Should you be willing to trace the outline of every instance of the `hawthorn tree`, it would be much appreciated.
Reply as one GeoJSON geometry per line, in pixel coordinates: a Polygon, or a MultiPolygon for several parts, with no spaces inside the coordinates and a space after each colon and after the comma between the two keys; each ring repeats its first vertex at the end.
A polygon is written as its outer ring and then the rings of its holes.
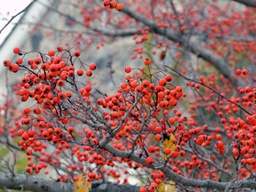
{"type": "MultiPolygon", "coordinates": [[[[11,72],[24,72],[19,84],[13,88],[18,99],[7,94],[6,101],[1,107],[3,123],[1,127],[1,141],[14,159],[10,162],[3,156],[2,171],[0,175],[0,188],[7,189],[42,191],[85,191],[91,187],[90,191],[138,191],[142,192],[169,191],[250,191],[256,188],[256,113],[256,83],[255,69],[256,51],[256,27],[255,1],[213,1],[185,0],[177,1],[171,0],[131,1],[78,1],[73,6],[77,11],[74,19],[68,13],[49,7],[67,20],[73,27],[78,26],[85,28],[84,34],[73,29],[72,35],[79,37],[71,46],[57,45],[47,52],[35,50],[27,51],[16,47],[12,50],[17,56],[16,61],[4,60],[3,65],[11,72]],[[128,54],[131,58],[128,66],[121,66],[124,76],[122,82],[107,93],[101,91],[102,86],[92,83],[97,76],[97,63],[89,63],[82,56],[88,48],[97,44],[96,50],[104,49],[104,45],[113,43],[126,37],[132,37],[135,47],[131,50],[120,50],[120,54],[128,54]],[[18,151],[24,152],[28,160],[24,173],[15,172],[15,160],[18,151]],[[134,174],[139,185],[135,186],[129,185],[128,177],[134,174]],[[41,177],[55,171],[57,175],[57,179],[47,179],[41,177]],[[106,14],[104,25],[100,25],[101,21],[100,14],[106,14]],[[131,64],[136,61],[141,64],[135,66],[131,64]]],[[[40,24],[40,27],[65,33],[72,32],[40,24]]],[[[112,74],[105,73],[106,79],[112,74]]]]}

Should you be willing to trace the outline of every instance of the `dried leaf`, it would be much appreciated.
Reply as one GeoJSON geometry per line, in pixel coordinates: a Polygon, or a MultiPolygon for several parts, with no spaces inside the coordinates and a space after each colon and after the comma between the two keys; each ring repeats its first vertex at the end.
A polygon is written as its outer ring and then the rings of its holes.
{"type": "Polygon", "coordinates": [[[88,182],[88,177],[87,175],[82,173],[82,174],[77,175],[78,179],[78,180],[73,183],[74,191],[77,192],[89,192],[90,188],[91,190],[92,184],[91,182],[88,182]]]}
{"type": "Polygon", "coordinates": [[[166,55],[167,49],[163,51],[162,51],[160,55],[160,61],[164,60],[166,55]]]}

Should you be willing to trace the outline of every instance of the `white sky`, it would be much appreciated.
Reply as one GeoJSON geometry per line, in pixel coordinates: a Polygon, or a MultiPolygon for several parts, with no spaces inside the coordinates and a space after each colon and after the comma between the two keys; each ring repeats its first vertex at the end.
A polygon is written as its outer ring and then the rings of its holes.
{"type": "MultiPolygon", "coordinates": [[[[0,0],[0,31],[4,26],[11,18],[13,16],[24,9],[32,0],[0,0]]],[[[14,25],[18,20],[22,14],[21,15],[13,20],[4,30],[0,35],[0,43],[2,43],[5,38],[14,26],[14,25]]]]}

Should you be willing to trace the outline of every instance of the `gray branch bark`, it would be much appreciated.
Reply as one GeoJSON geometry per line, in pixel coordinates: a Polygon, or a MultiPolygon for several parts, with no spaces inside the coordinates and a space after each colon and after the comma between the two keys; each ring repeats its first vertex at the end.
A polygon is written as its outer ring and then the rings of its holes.
{"type": "MultiPolygon", "coordinates": [[[[74,192],[73,187],[71,183],[64,183],[46,179],[42,177],[36,176],[27,176],[23,174],[17,174],[14,176],[11,174],[5,174],[1,173],[0,176],[0,189],[10,189],[24,191],[45,192],[74,192]]],[[[107,192],[111,191],[118,192],[136,192],[140,191],[138,186],[128,185],[124,185],[113,183],[107,182],[109,183],[95,182],[97,183],[93,183],[90,192],[107,192]]]]}
{"type": "Polygon", "coordinates": [[[23,191],[24,190],[40,192],[73,192],[73,188],[71,183],[65,183],[59,182],[52,180],[48,180],[42,177],[36,176],[28,176],[24,174],[16,174],[15,176],[11,174],[7,174],[1,173],[0,176],[0,188],[12,189],[17,190],[23,191]]]}
{"type": "Polygon", "coordinates": [[[256,7],[256,0],[233,0],[233,1],[243,4],[247,6],[254,7],[256,7]]]}
{"type": "Polygon", "coordinates": [[[178,174],[173,172],[170,168],[166,167],[162,164],[160,164],[154,163],[150,165],[146,164],[146,162],[144,158],[140,158],[139,156],[115,149],[111,145],[107,144],[106,146],[101,146],[100,144],[100,147],[105,149],[115,156],[119,157],[128,158],[138,163],[150,168],[163,171],[167,177],[168,178],[176,183],[181,184],[179,185],[194,187],[223,190],[228,187],[234,189],[239,189],[243,188],[256,189],[256,181],[246,180],[235,181],[225,182],[219,182],[211,180],[207,180],[191,179],[178,174]]]}

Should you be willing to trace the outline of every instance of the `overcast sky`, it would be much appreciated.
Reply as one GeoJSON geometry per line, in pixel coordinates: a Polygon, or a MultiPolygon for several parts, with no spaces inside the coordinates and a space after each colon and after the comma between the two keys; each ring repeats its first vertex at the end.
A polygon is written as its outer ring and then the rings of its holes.
{"type": "MultiPolygon", "coordinates": [[[[32,0],[0,0],[0,31],[12,17],[13,16],[24,9],[31,1],[32,0]]],[[[15,23],[18,21],[19,17],[18,17],[14,19],[11,24],[9,24],[7,28],[4,29],[0,35],[0,43],[1,43],[11,30],[15,23]]]]}

